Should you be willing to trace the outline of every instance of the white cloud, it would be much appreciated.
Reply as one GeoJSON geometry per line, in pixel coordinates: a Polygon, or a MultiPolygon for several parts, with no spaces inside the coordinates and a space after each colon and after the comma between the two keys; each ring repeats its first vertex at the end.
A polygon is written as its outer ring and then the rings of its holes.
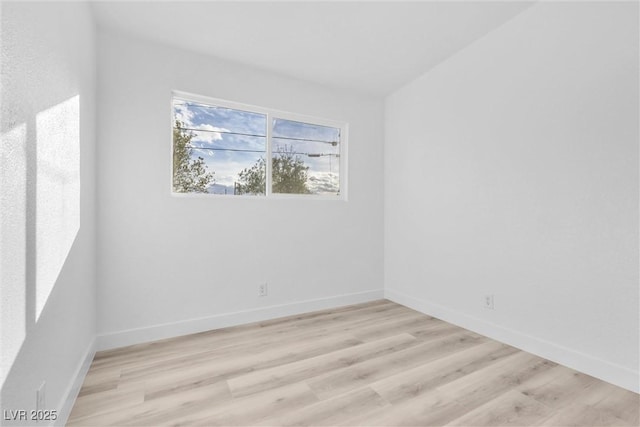
{"type": "Polygon", "coordinates": [[[222,140],[222,136],[221,132],[231,132],[225,128],[217,127],[207,124],[201,124],[196,127],[203,131],[195,131],[196,135],[192,141],[195,142],[199,142],[208,145],[212,145],[214,141],[222,140]]]}
{"type": "Polygon", "coordinates": [[[307,182],[307,186],[311,192],[311,193],[316,194],[330,193],[333,194],[337,193],[339,186],[339,177],[337,174],[322,172],[317,172],[313,173],[310,173],[307,182]]]}
{"type": "Polygon", "coordinates": [[[190,110],[187,104],[181,103],[174,103],[174,111],[175,119],[181,121],[184,125],[188,127],[192,127],[193,125],[194,111],[190,110]]]}

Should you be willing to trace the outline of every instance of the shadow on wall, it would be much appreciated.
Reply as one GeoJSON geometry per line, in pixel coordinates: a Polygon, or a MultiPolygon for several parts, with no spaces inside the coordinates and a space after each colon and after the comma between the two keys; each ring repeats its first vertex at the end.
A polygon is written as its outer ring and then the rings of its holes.
{"type": "Polygon", "coordinates": [[[0,303],[0,374],[2,388],[27,337],[39,320],[76,238],[80,225],[80,115],[78,94],[36,114],[35,118],[23,123],[12,123],[10,106],[3,108],[2,143],[0,150],[0,303]]]}

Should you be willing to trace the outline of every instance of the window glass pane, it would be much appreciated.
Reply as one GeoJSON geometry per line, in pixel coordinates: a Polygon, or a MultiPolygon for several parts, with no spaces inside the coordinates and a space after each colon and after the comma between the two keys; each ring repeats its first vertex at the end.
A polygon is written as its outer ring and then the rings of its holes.
{"type": "Polygon", "coordinates": [[[173,162],[174,169],[173,180],[174,192],[224,194],[230,195],[239,194],[265,194],[265,179],[266,131],[266,115],[238,110],[208,106],[174,99],[174,121],[173,140],[174,145],[173,162]]]}
{"type": "Polygon", "coordinates": [[[273,168],[272,185],[272,193],[317,194],[326,194],[335,195],[339,194],[339,177],[340,129],[336,128],[276,118],[273,122],[272,145],[272,164],[273,168]]]}

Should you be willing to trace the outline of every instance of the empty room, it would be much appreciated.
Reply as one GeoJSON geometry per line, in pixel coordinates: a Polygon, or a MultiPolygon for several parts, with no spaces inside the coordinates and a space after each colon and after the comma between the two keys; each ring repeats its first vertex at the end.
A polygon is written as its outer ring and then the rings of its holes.
{"type": "Polygon", "coordinates": [[[0,426],[640,426],[640,253],[639,249],[640,3],[636,1],[10,1],[0,1],[1,94],[0,203],[0,426]]]}

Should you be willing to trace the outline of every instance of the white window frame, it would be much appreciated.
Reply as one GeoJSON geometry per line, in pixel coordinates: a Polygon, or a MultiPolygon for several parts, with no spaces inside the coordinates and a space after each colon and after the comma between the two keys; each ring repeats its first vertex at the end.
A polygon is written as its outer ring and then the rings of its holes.
{"type": "Polygon", "coordinates": [[[348,181],[348,148],[348,123],[341,121],[294,113],[246,104],[174,90],[171,94],[170,103],[170,150],[170,190],[173,197],[208,197],[230,199],[297,199],[320,200],[336,200],[347,201],[348,181]],[[173,108],[173,102],[176,98],[181,100],[239,110],[266,115],[267,128],[266,133],[266,149],[265,153],[266,159],[266,186],[265,195],[230,195],[203,193],[181,193],[173,191],[173,164],[171,160],[173,156],[173,130],[175,123],[175,118],[173,108]],[[272,135],[273,119],[282,119],[335,128],[340,129],[339,154],[339,185],[340,191],[338,195],[292,194],[286,193],[272,193],[272,135]]]}

